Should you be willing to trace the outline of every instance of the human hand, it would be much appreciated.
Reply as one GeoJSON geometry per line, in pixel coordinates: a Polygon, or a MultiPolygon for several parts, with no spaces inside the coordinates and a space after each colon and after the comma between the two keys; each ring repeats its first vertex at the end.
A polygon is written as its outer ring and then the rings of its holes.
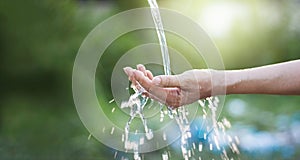
{"type": "Polygon", "coordinates": [[[153,74],[142,65],[137,65],[137,70],[129,67],[124,68],[125,73],[128,75],[130,81],[135,85],[140,85],[146,90],[145,95],[162,103],[170,107],[176,108],[184,105],[192,103],[200,99],[205,98],[211,96],[212,87],[211,78],[211,70],[190,70],[178,75],[162,75],[154,77],[153,78],[153,74]]]}

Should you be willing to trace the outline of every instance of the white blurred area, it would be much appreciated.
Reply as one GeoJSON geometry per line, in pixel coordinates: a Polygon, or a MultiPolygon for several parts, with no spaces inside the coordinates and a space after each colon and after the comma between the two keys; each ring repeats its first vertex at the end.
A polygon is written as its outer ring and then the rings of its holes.
{"type": "Polygon", "coordinates": [[[172,9],[182,13],[183,14],[190,17],[201,25],[212,37],[217,39],[226,37],[230,35],[235,27],[242,28],[238,29],[246,32],[253,31],[260,25],[265,27],[272,26],[276,25],[281,22],[282,15],[285,14],[280,3],[276,2],[271,2],[266,0],[258,1],[247,1],[227,0],[229,1],[221,0],[203,0],[199,1],[193,0],[182,1],[176,0],[169,1],[169,0],[162,1],[161,2],[161,7],[172,9]]]}
{"type": "Polygon", "coordinates": [[[204,29],[210,34],[214,37],[221,37],[227,35],[236,21],[244,21],[249,18],[249,8],[245,5],[237,3],[223,2],[221,3],[213,3],[206,6],[201,12],[199,20],[200,24],[203,24],[204,29]]]}

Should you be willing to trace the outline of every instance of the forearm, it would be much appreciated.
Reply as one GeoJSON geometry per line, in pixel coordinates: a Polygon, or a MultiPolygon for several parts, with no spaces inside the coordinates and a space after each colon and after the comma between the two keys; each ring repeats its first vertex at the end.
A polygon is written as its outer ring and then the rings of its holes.
{"type": "Polygon", "coordinates": [[[241,70],[225,71],[226,79],[226,93],[229,94],[274,94],[291,95],[295,95],[300,94],[300,60],[266,66],[249,69],[241,70]]]}

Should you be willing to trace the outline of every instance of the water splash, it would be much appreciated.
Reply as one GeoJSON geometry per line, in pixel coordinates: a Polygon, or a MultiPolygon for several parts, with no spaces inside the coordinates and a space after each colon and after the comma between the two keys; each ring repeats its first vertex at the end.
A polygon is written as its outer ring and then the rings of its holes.
{"type": "Polygon", "coordinates": [[[168,153],[169,152],[165,151],[164,152],[162,155],[162,160],[168,160],[169,158],[168,153]]]}
{"type": "MultiPolygon", "coordinates": [[[[160,122],[163,122],[165,115],[168,115],[171,119],[175,119],[181,133],[181,140],[180,146],[183,158],[187,160],[191,158],[195,159],[197,156],[201,160],[201,153],[204,149],[205,143],[209,143],[209,150],[219,152],[222,160],[229,160],[229,157],[225,148],[231,148],[232,153],[239,154],[238,146],[239,142],[237,137],[232,138],[231,136],[226,133],[226,129],[230,128],[231,126],[230,122],[225,118],[218,122],[217,119],[217,113],[219,101],[218,97],[211,97],[204,100],[199,100],[198,102],[200,107],[202,107],[203,117],[202,115],[203,122],[201,126],[196,129],[204,134],[198,135],[198,141],[194,142],[191,140],[193,136],[190,127],[191,125],[188,118],[189,113],[186,107],[183,106],[173,110],[169,107],[160,106],[160,122]]],[[[144,117],[143,110],[148,100],[149,99],[142,94],[146,91],[137,82],[137,86],[131,86],[135,93],[131,95],[128,101],[121,104],[121,108],[130,108],[130,117],[125,126],[125,134],[121,136],[126,150],[130,150],[134,152],[134,160],[140,160],[140,158],[138,147],[144,143],[144,137],[142,137],[138,140],[134,140],[130,139],[130,124],[136,116],[140,117],[144,127],[145,133],[145,137],[149,140],[153,138],[153,131],[147,127],[147,121],[144,117]]],[[[158,6],[156,0],[148,0],[151,10],[152,15],[161,49],[165,75],[171,75],[170,61],[166,38],[158,6]]],[[[162,160],[168,160],[170,155],[165,151],[162,155],[162,160]]],[[[167,140],[167,136],[163,133],[163,140],[167,140]]]]}
{"type": "Polygon", "coordinates": [[[140,160],[141,158],[139,154],[138,146],[143,144],[144,143],[144,139],[145,138],[141,137],[137,140],[131,140],[129,136],[130,136],[130,125],[135,117],[139,116],[143,124],[146,138],[149,140],[153,138],[153,134],[152,130],[148,128],[147,121],[144,116],[143,110],[148,100],[148,98],[142,94],[146,91],[138,84],[137,84],[139,87],[132,85],[131,86],[135,93],[134,94],[130,96],[129,100],[126,102],[122,102],[121,107],[122,108],[130,108],[130,117],[128,121],[125,126],[125,132],[124,139],[122,136],[122,141],[124,141],[124,147],[126,150],[130,150],[134,152],[134,160],[140,160]]]}
{"type": "MultiPolygon", "coordinates": [[[[153,19],[155,26],[161,49],[162,56],[164,68],[164,71],[165,75],[171,75],[170,61],[167,43],[165,34],[158,5],[157,4],[156,0],[148,0],[148,2],[150,6],[153,19]]],[[[192,137],[191,136],[189,121],[187,118],[187,112],[184,106],[172,111],[170,107],[167,107],[170,119],[171,118],[175,117],[174,118],[179,127],[181,134],[181,146],[183,157],[188,157],[189,150],[187,149],[188,143],[188,139],[192,137]]],[[[161,114],[161,120],[159,121],[163,121],[163,114],[161,114]]]]}
{"type": "MultiPolygon", "coordinates": [[[[230,136],[226,134],[226,129],[231,127],[230,123],[227,119],[223,119],[222,122],[218,122],[217,112],[219,101],[218,97],[211,97],[204,100],[199,100],[199,104],[202,108],[203,114],[203,118],[206,123],[206,130],[203,136],[204,140],[208,140],[210,144],[209,148],[213,151],[215,147],[218,151],[222,149],[221,156],[222,159],[229,159],[225,148],[227,144],[231,149],[233,153],[240,154],[237,146],[238,140],[235,141],[237,142],[229,141],[225,138],[230,136]],[[210,112],[210,115],[207,113],[210,112]],[[207,118],[211,118],[208,120],[207,118]]],[[[194,142],[189,142],[192,136],[190,127],[190,123],[188,119],[188,115],[189,113],[186,107],[182,106],[172,111],[168,106],[167,109],[169,110],[168,114],[170,118],[174,118],[181,132],[181,147],[182,155],[184,159],[188,159],[192,157],[192,154],[195,155],[196,146],[194,142]]],[[[166,38],[164,31],[162,22],[158,6],[156,0],[148,0],[151,10],[152,15],[160,45],[161,49],[164,68],[165,75],[171,75],[170,61],[169,56],[166,38]]],[[[203,148],[202,141],[199,145],[199,152],[201,152],[203,148]]],[[[161,107],[161,117],[160,121],[163,121],[163,112],[161,107]]],[[[202,122],[201,130],[204,127],[202,122]]]]}

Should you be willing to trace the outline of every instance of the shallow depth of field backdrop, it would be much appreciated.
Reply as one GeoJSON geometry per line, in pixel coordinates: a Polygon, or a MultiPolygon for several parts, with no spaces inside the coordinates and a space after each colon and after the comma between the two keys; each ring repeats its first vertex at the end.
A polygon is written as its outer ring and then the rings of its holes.
{"type": "MultiPolygon", "coordinates": [[[[0,159],[113,159],[115,151],[105,146],[93,138],[87,140],[89,134],[78,117],[72,98],[71,81],[73,62],[81,43],[85,37],[98,23],[115,14],[128,9],[148,6],[146,0],[94,0],[0,0],[0,80],[1,84],[0,111],[0,159]]],[[[233,0],[158,0],[160,7],[172,9],[190,17],[204,27],[216,44],[223,58],[226,69],[238,69],[276,63],[300,58],[300,0],[247,0],[243,1],[233,0]]],[[[226,96],[226,101],[221,116],[225,116],[233,123],[233,130],[243,141],[240,159],[296,159],[300,157],[300,96],[233,95],[226,96]]],[[[121,37],[106,50],[105,72],[97,75],[101,82],[109,85],[111,73],[114,65],[120,56],[133,47],[146,42],[149,38],[152,42],[157,42],[154,31],[146,37],[135,36],[134,33],[121,37]]],[[[191,54],[191,49],[174,36],[167,33],[168,44],[183,53],[191,54]]],[[[149,157],[160,157],[162,151],[145,154],[149,157]]],[[[202,68],[205,64],[193,62],[195,68],[202,68]]],[[[176,153],[176,147],[170,149],[176,153]]],[[[106,88],[109,94],[111,88],[106,88]]]]}

